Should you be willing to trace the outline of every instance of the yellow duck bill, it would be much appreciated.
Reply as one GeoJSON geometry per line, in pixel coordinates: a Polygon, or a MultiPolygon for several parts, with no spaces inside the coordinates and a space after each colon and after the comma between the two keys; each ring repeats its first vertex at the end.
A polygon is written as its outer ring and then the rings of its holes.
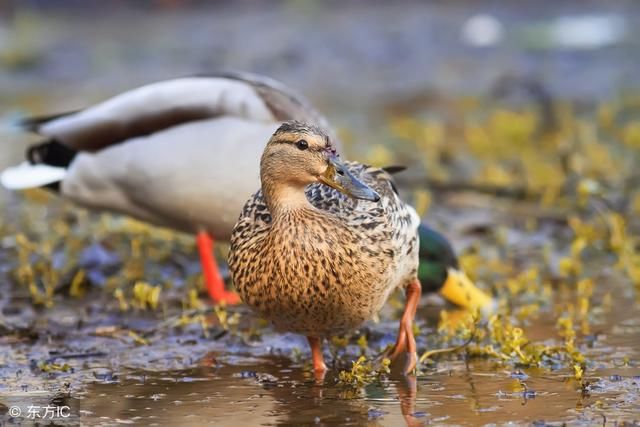
{"type": "Polygon", "coordinates": [[[483,291],[476,287],[469,277],[463,272],[453,268],[448,268],[447,273],[447,279],[440,292],[446,299],[461,307],[472,310],[478,309],[486,313],[492,311],[495,303],[493,299],[483,291]]]}
{"type": "Polygon", "coordinates": [[[339,161],[337,157],[333,156],[329,159],[329,164],[324,174],[319,177],[320,182],[341,192],[351,198],[378,202],[380,198],[379,194],[374,190],[362,182],[352,174],[344,164],[339,161]]]}

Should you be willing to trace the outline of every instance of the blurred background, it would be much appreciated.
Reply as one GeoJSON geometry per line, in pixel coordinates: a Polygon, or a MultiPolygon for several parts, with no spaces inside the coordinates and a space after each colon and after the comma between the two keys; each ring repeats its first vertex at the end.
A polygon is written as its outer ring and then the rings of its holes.
{"type": "Polygon", "coordinates": [[[0,1],[0,100],[4,120],[16,115],[75,109],[138,85],[167,78],[226,69],[240,69],[264,74],[282,81],[309,97],[339,127],[344,127],[358,135],[379,133],[379,115],[399,107],[427,113],[432,105],[454,96],[482,96],[507,91],[512,95],[527,91],[527,84],[533,84],[547,96],[588,104],[637,89],[640,64],[640,4],[630,1],[469,2],[465,1],[435,2],[404,1],[397,4],[380,1],[308,1],[240,2],[171,0],[153,1],[0,1]]]}
{"type": "MultiPolygon", "coordinates": [[[[637,72],[640,68],[640,5],[634,1],[453,2],[348,2],[280,1],[274,2],[170,1],[0,1],[0,120],[4,141],[0,166],[11,164],[22,156],[21,135],[11,131],[11,125],[19,116],[75,110],[140,85],[172,77],[226,70],[252,71],[278,79],[308,97],[344,135],[348,157],[380,163],[395,160],[412,167],[414,175],[423,165],[433,177],[495,182],[513,167],[502,162],[490,171],[483,165],[470,165],[467,154],[446,153],[467,136],[454,130],[489,118],[510,132],[524,135],[556,132],[563,126],[561,115],[597,112],[603,101],[629,102],[638,88],[637,72]],[[394,117],[427,119],[427,137],[416,138],[406,123],[393,122],[394,117]],[[429,145],[428,162],[415,157],[415,142],[429,145]],[[490,108],[501,108],[530,115],[491,117],[490,108]]],[[[625,115],[636,106],[625,106],[625,115]]],[[[512,134],[504,144],[513,145],[512,134]]]]}
{"type": "MultiPolygon", "coordinates": [[[[468,354],[482,357],[469,365],[458,356],[438,363],[418,397],[418,409],[434,414],[430,421],[466,424],[544,419],[600,423],[602,410],[616,420],[637,420],[640,331],[638,292],[640,285],[640,174],[640,1],[575,0],[505,1],[212,1],[160,0],[154,1],[0,0],[0,168],[22,161],[27,143],[38,139],[15,128],[20,117],[79,109],[144,84],[168,78],[226,70],[249,71],[273,77],[306,96],[339,131],[348,158],[383,166],[400,163],[409,169],[398,177],[403,194],[429,223],[449,236],[469,277],[499,300],[501,322],[488,325],[487,333],[468,354]],[[559,379],[540,371],[527,371],[539,393],[532,403],[516,367],[549,368],[559,379]],[[528,342],[558,343],[566,353],[553,360],[528,342]],[[526,351],[515,357],[514,342],[526,342],[526,351]]],[[[307,383],[278,369],[301,372],[300,341],[281,339],[261,326],[256,333],[272,350],[256,355],[259,350],[241,343],[236,328],[240,314],[217,313],[209,322],[181,311],[202,306],[199,268],[192,238],[92,214],[44,194],[11,194],[0,191],[0,268],[3,290],[0,299],[0,343],[9,343],[14,351],[6,365],[0,357],[0,378],[17,378],[6,387],[18,388],[22,382],[42,387],[43,372],[54,372],[78,390],[97,382],[83,406],[114,418],[128,416],[135,399],[108,409],[97,393],[137,393],[137,376],[122,380],[123,388],[111,388],[110,381],[126,367],[143,377],[152,368],[162,378],[204,377],[211,396],[243,377],[238,399],[261,394],[260,406],[280,408],[262,420],[313,423],[322,410],[295,395],[295,390],[273,388],[269,393],[242,369],[252,369],[307,383]],[[53,350],[62,352],[112,350],[100,371],[76,370],[76,377],[33,361],[49,361],[53,350]],[[193,369],[212,347],[224,368],[214,379],[208,370],[174,374],[173,369],[193,369]],[[165,335],[156,322],[177,315],[183,330],[165,335]],[[23,271],[28,264],[43,278],[37,283],[23,271]],[[87,271],[87,279],[71,280],[81,268],[87,271]],[[230,332],[227,342],[209,338],[230,332]]],[[[439,311],[418,313],[423,349],[464,344],[466,336],[447,331],[439,311]]],[[[323,389],[337,410],[334,421],[372,421],[371,400],[346,400],[341,392],[323,389]]],[[[378,402],[390,426],[407,414],[396,402],[396,382],[360,394],[370,399],[392,396],[386,403],[378,402]]],[[[390,337],[395,330],[400,298],[396,298],[367,337],[390,337]]],[[[237,413],[211,407],[207,417],[225,416],[230,424],[237,413]]],[[[347,367],[360,350],[353,338],[345,359],[347,367]]],[[[192,412],[202,410],[202,403],[190,401],[192,412]]]]}

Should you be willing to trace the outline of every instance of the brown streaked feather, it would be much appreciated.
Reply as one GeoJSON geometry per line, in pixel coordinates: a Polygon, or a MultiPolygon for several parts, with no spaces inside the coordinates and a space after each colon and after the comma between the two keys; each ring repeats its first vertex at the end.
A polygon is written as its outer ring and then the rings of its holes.
{"type": "Polygon", "coordinates": [[[416,276],[418,247],[417,225],[418,221],[413,210],[400,201],[392,186],[391,176],[384,170],[346,161],[349,172],[376,191],[381,197],[380,204],[354,200],[325,185],[317,184],[308,185],[305,193],[313,208],[292,211],[274,222],[261,191],[255,194],[246,204],[232,234],[229,262],[234,282],[244,301],[263,317],[272,321],[277,328],[312,336],[328,336],[349,331],[370,318],[380,309],[393,289],[405,285],[416,276]]]}

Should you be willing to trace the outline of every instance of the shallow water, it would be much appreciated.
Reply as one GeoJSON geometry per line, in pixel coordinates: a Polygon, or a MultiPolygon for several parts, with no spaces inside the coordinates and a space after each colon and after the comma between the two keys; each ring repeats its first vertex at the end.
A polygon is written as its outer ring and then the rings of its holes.
{"type": "MultiPolygon", "coordinates": [[[[637,362],[640,355],[640,313],[632,307],[619,307],[609,320],[627,319],[621,322],[602,325],[601,336],[589,351],[598,367],[589,373],[590,391],[584,394],[568,370],[552,371],[537,369],[523,369],[527,392],[508,369],[492,361],[477,360],[466,363],[462,361],[442,362],[415,378],[394,374],[386,381],[359,389],[338,385],[335,369],[319,385],[301,366],[281,357],[265,357],[251,360],[232,359],[215,368],[201,368],[182,371],[146,374],[140,370],[124,375],[118,384],[92,384],[82,395],[80,406],[88,417],[82,421],[94,425],[102,425],[119,419],[162,425],[197,425],[205,423],[224,425],[258,424],[263,425],[308,424],[329,425],[402,425],[439,424],[471,425],[497,423],[566,422],[589,425],[607,420],[637,420],[640,413],[640,367],[637,362]],[[623,363],[625,357],[632,361],[628,366],[614,366],[623,363]]],[[[549,329],[536,332],[552,335],[549,329]]]]}
{"type": "Polygon", "coordinates": [[[628,401],[640,386],[639,369],[609,370],[601,372],[605,377],[597,382],[599,389],[586,396],[575,390],[577,384],[564,378],[566,373],[529,373],[533,376],[526,382],[530,390],[522,393],[519,381],[511,378],[508,372],[498,372],[492,363],[475,362],[467,364],[457,363],[442,367],[438,371],[419,378],[393,377],[388,381],[356,390],[333,386],[334,376],[326,377],[324,386],[317,384],[285,359],[268,359],[268,365],[223,366],[213,371],[200,369],[160,374],[137,372],[125,376],[118,385],[92,384],[78,404],[86,425],[103,425],[128,420],[151,425],[195,425],[206,424],[229,425],[257,424],[262,425],[311,424],[324,425],[398,425],[443,424],[470,425],[496,423],[545,421],[556,422],[571,420],[576,423],[600,423],[604,419],[634,418],[640,409],[638,402],[628,401]],[[254,377],[245,378],[254,368],[278,378],[274,383],[262,383],[254,377]],[[615,405],[616,409],[598,410],[597,401],[606,401],[606,406],[615,405]],[[626,374],[614,382],[606,377],[622,371],[626,374]]]}
{"type": "MultiPolygon", "coordinates": [[[[589,359],[587,374],[588,386],[583,391],[569,369],[518,368],[495,360],[472,359],[456,356],[444,357],[425,367],[417,377],[403,377],[393,369],[391,375],[361,388],[338,384],[338,368],[332,368],[322,381],[311,375],[304,339],[293,335],[282,335],[266,330],[259,342],[244,343],[229,335],[204,339],[189,330],[153,342],[148,346],[122,345],[113,340],[102,341],[88,335],[77,334],[80,342],[67,338],[64,346],[44,345],[47,349],[73,348],[81,354],[101,348],[105,353],[77,360],[67,360],[75,372],[37,375],[35,383],[26,372],[17,372],[16,360],[37,356],[37,346],[30,347],[25,354],[14,347],[14,362],[0,370],[5,381],[0,388],[0,402],[7,407],[18,406],[26,412],[30,405],[44,406],[53,401],[71,408],[72,417],[56,420],[64,424],[101,425],[137,424],[142,425],[390,425],[464,425],[550,423],[555,424],[588,425],[637,420],[640,409],[640,314],[632,299],[618,298],[618,305],[594,325],[594,339],[582,340],[581,349],[589,359]]],[[[552,322],[545,322],[543,313],[526,331],[537,341],[556,336],[552,322]]],[[[371,329],[384,333],[369,345],[377,349],[392,338],[395,321],[387,320],[371,329]]],[[[434,307],[423,307],[419,315],[421,328],[427,333],[433,325],[434,307]]],[[[357,353],[340,357],[342,363],[357,359],[357,353]]],[[[141,326],[141,320],[130,319],[129,324],[141,326]]],[[[424,339],[418,339],[419,349],[424,349],[424,339]]]]}

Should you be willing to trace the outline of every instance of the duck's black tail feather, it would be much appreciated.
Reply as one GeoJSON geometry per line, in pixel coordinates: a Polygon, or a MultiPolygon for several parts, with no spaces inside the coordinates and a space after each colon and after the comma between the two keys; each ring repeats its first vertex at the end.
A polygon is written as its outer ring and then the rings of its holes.
{"type": "Polygon", "coordinates": [[[76,156],[77,152],[73,149],[52,139],[42,143],[30,146],[27,150],[26,157],[30,164],[42,164],[59,167],[67,168],[76,156]]]}

